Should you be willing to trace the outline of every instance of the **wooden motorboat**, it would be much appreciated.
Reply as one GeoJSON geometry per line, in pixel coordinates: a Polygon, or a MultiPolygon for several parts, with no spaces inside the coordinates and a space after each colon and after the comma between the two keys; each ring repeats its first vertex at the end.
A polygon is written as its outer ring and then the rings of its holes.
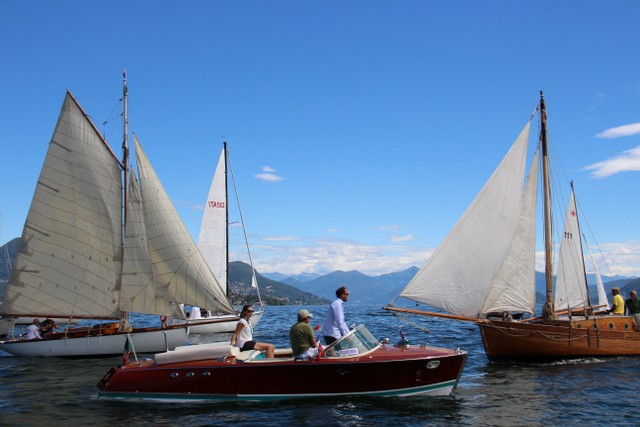
{"type": "Polygon", "coordinates": [[[153,401],[272,400],[352,395],[371,396],[450,395],[456,386],[467,357],[467,352],[426,346],[380,344],[364,326],[360,325],[340,340],[327,347],[313,360],[294,360],[290,349],[276,349],[276,358],[266,359],[260,351],[241,352],[227,343],[218,343],[179,347],[173,351],[157,354],[151,359],[131,362],[111,369],[98,384],[100,398],[120,400],[153,401]]]}

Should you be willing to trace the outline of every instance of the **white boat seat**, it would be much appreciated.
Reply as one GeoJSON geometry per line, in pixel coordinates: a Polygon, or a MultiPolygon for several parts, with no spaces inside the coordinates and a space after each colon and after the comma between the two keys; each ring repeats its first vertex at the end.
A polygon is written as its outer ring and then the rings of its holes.
{"type": "Polygon", "coordinates": [[[216,359],[231,356],[235,356],[240,353],[238,348],[230,345],[229,343],[212,343],[210,344],[204,344],[178,347],[174,350],[154,355],[154,360],[157,365],[162,365],[172,363],[201,360],[216,359]]]}

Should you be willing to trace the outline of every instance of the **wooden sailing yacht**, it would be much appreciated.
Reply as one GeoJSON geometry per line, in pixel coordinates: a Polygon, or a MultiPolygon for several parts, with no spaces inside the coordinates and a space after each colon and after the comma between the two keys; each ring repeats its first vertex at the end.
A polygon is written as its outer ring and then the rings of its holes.
{"type": "Polygon", "coordinates": [[[41,340],[9,340],[0,342],[0,349],[18,356],[55,356],[78,357],[122,354],[126,343],[132,343],[134,351],[143,353],[166,351],[186,342],[189,327],[182,325],[132,329],[129,320],[129,312],[185,318],[181,303],[212,307],[220,312],[235,313],[224,294],[208,284],[216,280],[179,217],[136,137],[134,137],[138,179],[129,164],[126,73],[123,75],[124,136],[122,161],[118,159],[74,97],[68,91],[41,171],[4,298],[0,307],[0,315],[9,317],[26,316],[34,318],[110,319],[114,322],[49,333],[41,340]]]}
{"type": "MultiPolygon", "coordinates": [[[[204,208],[198,242],[198,247],[217,280],[212,286],[218,287],[228,298],[230,285],[229,276],[229,189],[228,181],[229,159],[226,142],[224,142],[222,151],[219,157],[204,208]]],[[[196,319],[190,317],[187,321],[189,326],[190,334],[209,333],[231,333],[235,330],[237,323],[240,318],[238,313],[230,314],[212,312],[209,316],[196,319]]],[[[243,231],[245,244],[252,272],[252,282],[251,287],[256,290],[258,302],[254,304],[255,312],[251,320],[252,326],[256,326],[264,313],[264,304],[261,299],[255,271],[253,267],[237,191],[234,191],[240,216],[239,221],[243,231]]],[[[207,312],[211,311],[208,307],[204,307],[207,312]]]]}
{"type": "Polygon", "coordinates": [[[479,325],[487,357],[492,361],[513,360],[536,362],[595,356],[640,356],[640,330],[633,317],[604,315],[590,300],[587,286],[582,244],[573,185],[561,240],[554,288],[550,169],[547,135],[547,117],[544,97],[542,93],[538,107],[540,122],[539,147],[531,163],[529,175],[525,186],[526,156],[531,124],[530,119],[505,157],[473,202],[446,238],[397,298],[402,297],[440,309],[443,313],[401,308],[391,304],[384,308],[395,313],[407,312],[475,322],[479,325]],[[541,157],[545,252],[545,274],[546,294],[541,316],[534,316],[536,305],[535,280],[535,221],[539,155],[541,157]]]}

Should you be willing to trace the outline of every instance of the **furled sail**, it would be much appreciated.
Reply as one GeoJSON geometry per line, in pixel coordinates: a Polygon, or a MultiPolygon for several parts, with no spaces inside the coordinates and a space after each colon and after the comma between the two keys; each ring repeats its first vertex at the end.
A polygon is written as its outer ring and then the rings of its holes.
{"type": "Polygon", "coordinates": [[[67,92],[57,124],[46,155],[23,231],[21,242],[9,283],[0,311],[2,315],[26,315],[56,317],[118,318],[120,314],[118,306],[119,275],[121,266],[122,216],[121,191],[121,167],[118,160],[73,96],[67,92]]]}
{"type": "Polygon", "coordinates": [[[530,131],[530,120],[526,125],[505,157],[468,209],[458,221],[448,236],[399,295],[438,308],[450,313],[470,317],[477,316],[481,311],[492,282],[513,240],[520,214],[524,181],[526,154],[530,131]]]}
{"type": "Polygon", "coordinates": [[[210,269],[181,220],[146,156],[138,140],[134,135],[136,157],[149,253],[153,268],[158,294],[173,295],[176,303],[206,307],[217,313],[232,315],[235,311],[222,291],[210,269]]]}
{"type": "Polygon", "coordinates": [[[519,222],[510,248],[497,275],[494,279],[492,285],[481,312],[484,314],[492,312],[524,312],[533,314],[535,310],[536,299],[535,288],[535,231],[539,153],[537,151],[533,159],[523,196],[519,222]]]}
{"type": "Polygon", "coordinates": [[[226,149],[223,149],[218,162],[210,188],[204,209],[198,243],[198,247],[212,271],[225,295],[227,291],[227,271],[228,267],[227,252],[227,209],[226,158],[226,149]]]}
{"type": "Polygon", "coordinates": [[[557,272],[556,273],[555,304],[556,310],[565,310],[579,308],[583,308],[588,306],[588,300],[584,261],[574,193],[572,190],[565,219],[563,236],[561,238],[557,272]]]}

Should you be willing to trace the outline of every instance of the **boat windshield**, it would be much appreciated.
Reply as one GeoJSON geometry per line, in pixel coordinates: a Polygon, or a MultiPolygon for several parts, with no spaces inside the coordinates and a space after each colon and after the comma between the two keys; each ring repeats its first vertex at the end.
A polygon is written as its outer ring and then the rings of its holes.
{"type": "Polygon", "coordinates": [[[379,346],[380,344],[366,328],[364,325],[360,325],[337,341],[325,348],[324,353],[324,357],[351,357],[364,354],[373,350],[379,346]]]}

